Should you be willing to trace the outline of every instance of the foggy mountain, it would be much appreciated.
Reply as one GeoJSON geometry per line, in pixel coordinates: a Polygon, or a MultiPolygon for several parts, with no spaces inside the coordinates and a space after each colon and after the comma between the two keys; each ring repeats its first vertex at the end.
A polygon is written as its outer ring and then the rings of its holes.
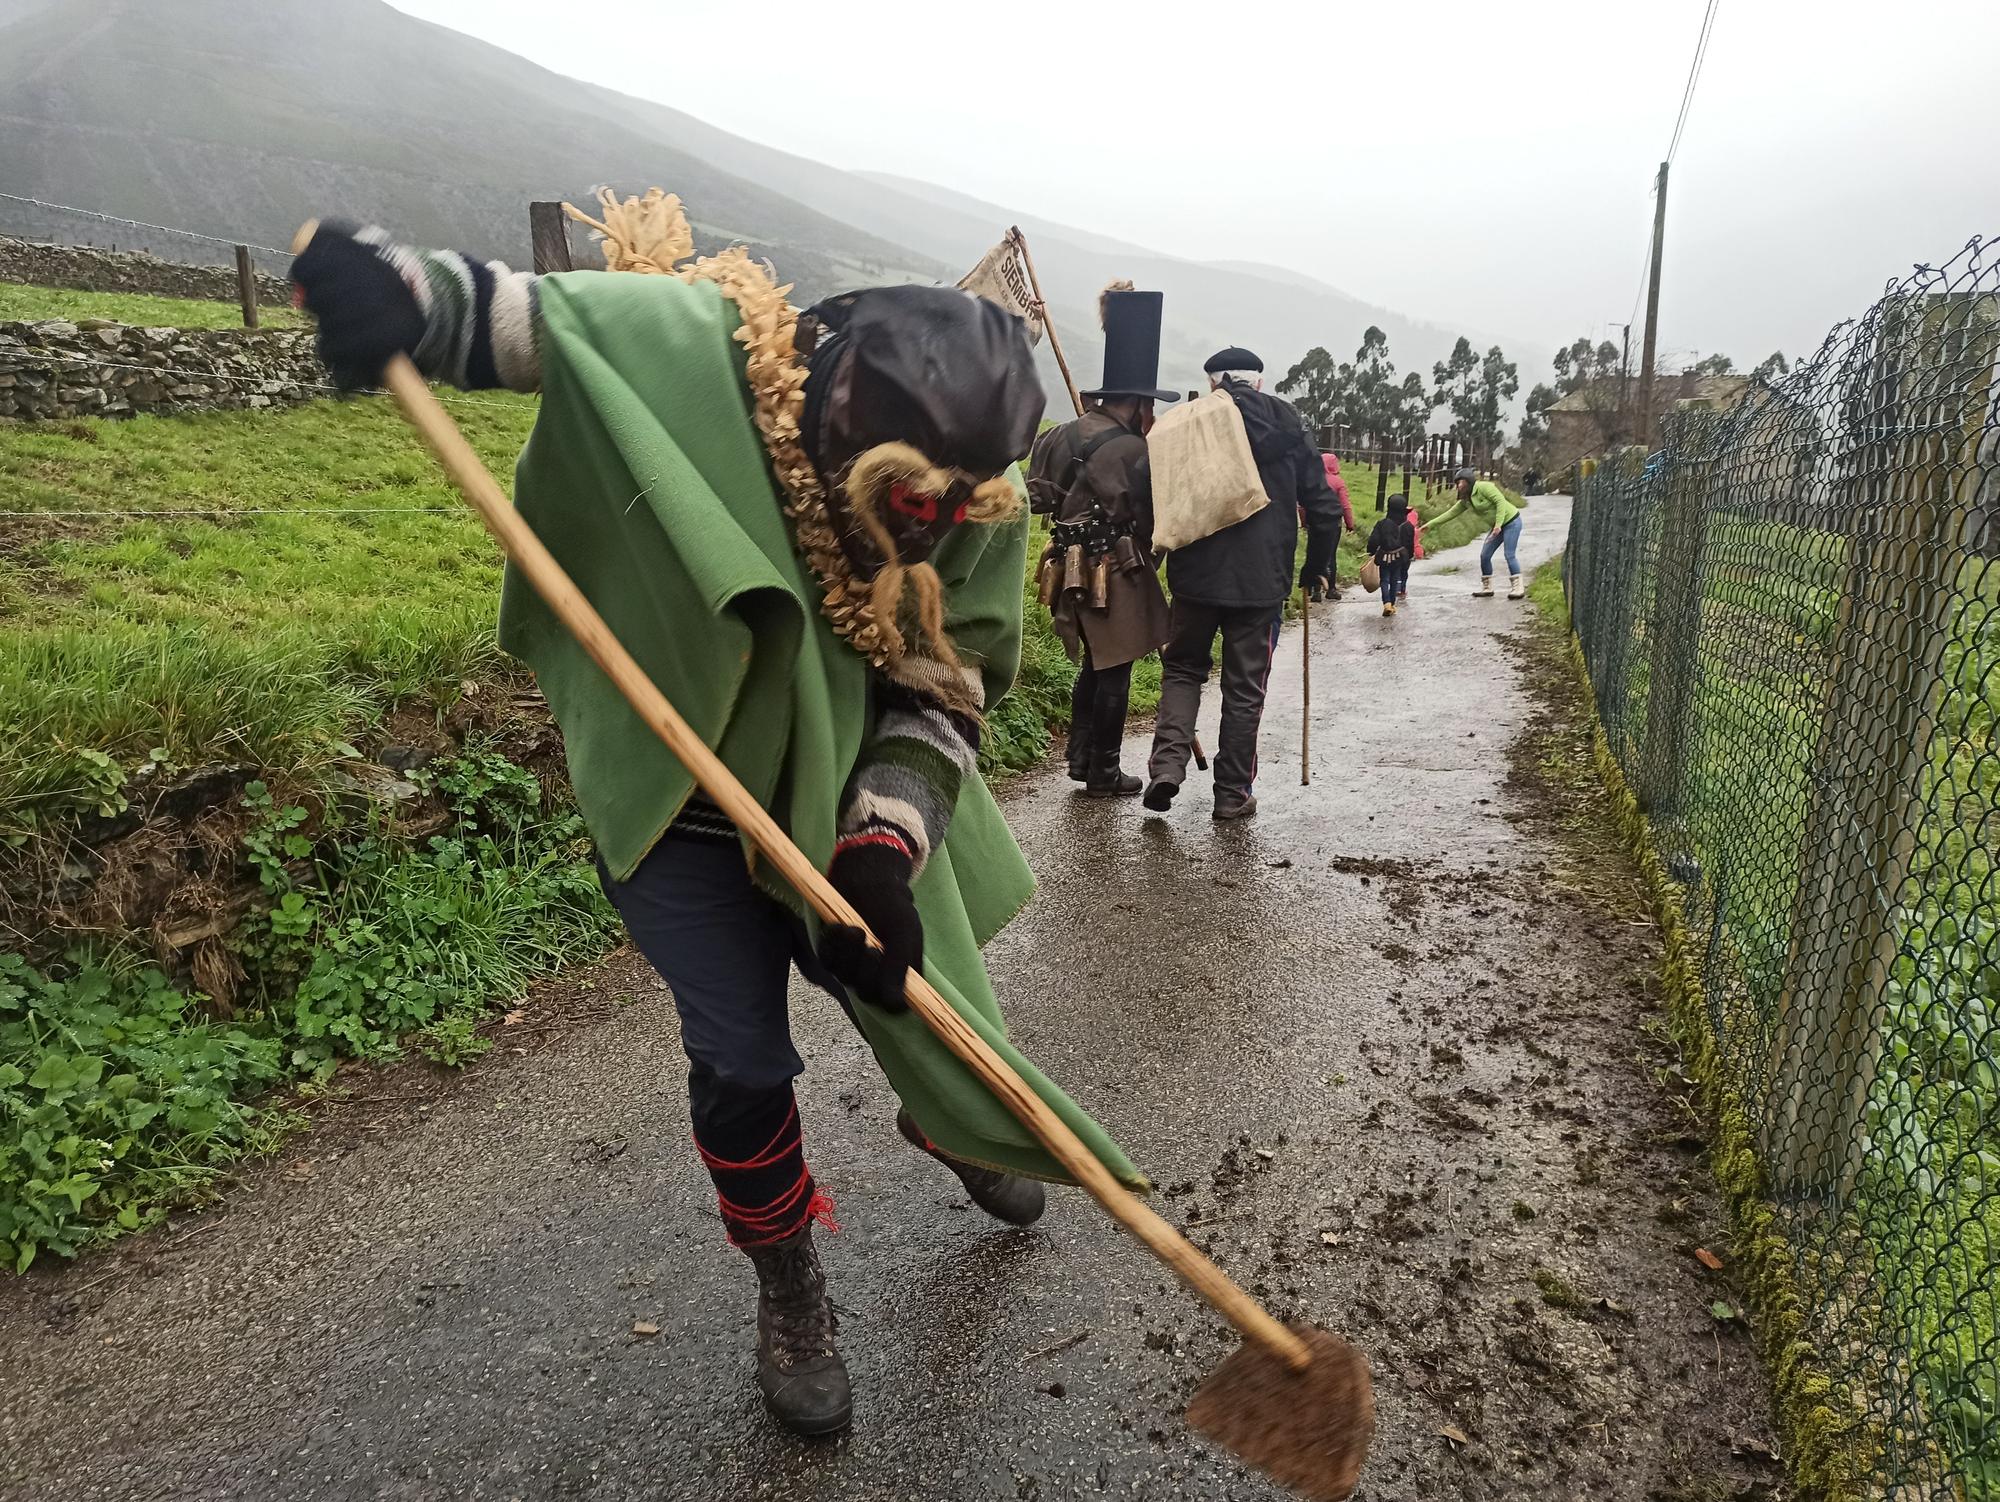
{"type": "MultiPolygon", "coordinates": [[[[1457,333],[1412,321],[1291,271],[1245,263],[1201,264],[1012,212],[933,185],[876,174],[846,172],[737,137],[671,108],[563,77],[504,50],[398,12],[380,0],[0,0],[0,191],[281,247],[304,218],[328,214],[383,224],[401,237],[528,264],[526,204],[536,198],[584,202],[596,182],[634,193],[656,184],[682,195],[703,250],[741,239],[772,260],[801,303],[861,284],[956,280],[1013,223],[1023,227],[1079,386],[1093,385],[1101,365],[1095,295],[1114,276],[1167,293],[1163,384],[1182,390],[1199,384],[1201,361],[1224,344],[1246,344],[1264,356],[1273,381],[1313,343],[1348,357],[1371,321],[1384,327],[1400,369],[1429,370],[1457,333]]],[[[63,239],[86,226],[0,200],[0,230],[63,239]]],[[[197,247],[161,237],[148,248],[187,258],[197,247]]],[[[1052,414],[1067,409],[1044,349],[1052,414]]],[[[592,262],[580,232],[577,263],[592,262]]]]}

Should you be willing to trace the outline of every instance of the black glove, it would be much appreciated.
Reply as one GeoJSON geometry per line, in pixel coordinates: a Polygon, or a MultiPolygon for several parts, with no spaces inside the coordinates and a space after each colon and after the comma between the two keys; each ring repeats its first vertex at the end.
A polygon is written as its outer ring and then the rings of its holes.
{"type": "Polygon", "coordinates": [[[304,306],[317,320],[319,354],[337,386],[346,391],[375,386],[392,355],[413,353],[425,332],[425,319],[415,295],[402,276],[378,248],[357,239],[352,225],[331,222],[320,225],[306,249],[294,259],[290,272],[304,306]]]}
{"type": "Polygon", "coordinates": [[[829,881],[856,910],[882,945],[879,950],[869,944],[860,928],[832,924],[823,929],[818,950],[823,963],[848,989],[871,1003],[890,1010],[903,1011],[906,972],[922,968],[923,928],[911,890],[913,861],[901,848],[890,844],[870,843],[851,846],[837,853],[828,870],[829,881]]]}

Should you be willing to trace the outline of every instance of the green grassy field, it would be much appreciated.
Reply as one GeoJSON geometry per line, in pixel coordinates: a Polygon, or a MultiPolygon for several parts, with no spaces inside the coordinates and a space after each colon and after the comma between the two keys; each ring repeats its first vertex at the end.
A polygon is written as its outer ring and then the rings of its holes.
{"type": "MultiPolygon", "coordinates": [[[[0,519],[0,696],[11,708],[0,728],[0,833],[22,834],[96,804],[107,777],[104,756],[131,770],[159,748],[175,763],[243,759],[284,776],[306,776],[402,698],[454,692],[461,679],[500,668],[493,632],[500,568],[493,545],[384,398],[261,413],[225,413],[0,429],[0,487],[11,509],[55,514],[0,519]],[[274,513],[220,518],[169,515],[185,509],[274,513]],[[106,511],[156,513],[115,519],[93,516],[106,511]]],[[[467,437],[503,478],[534,420],[532,401],[488,397],[454,406],[467,437]]]]}
{"type": "MultiPolygon", "coordinates": [[[[0,320],[25,321],[99,319],[144,326],[213,329],[242,328],[242,315],[238,303],[161,297],[134,293],[77,291],[0,281],[0,320]]],[[[262,307],[259,313],[261,327],[294,328],[306,326],[303,317],[290,308],[262,307]]]]}

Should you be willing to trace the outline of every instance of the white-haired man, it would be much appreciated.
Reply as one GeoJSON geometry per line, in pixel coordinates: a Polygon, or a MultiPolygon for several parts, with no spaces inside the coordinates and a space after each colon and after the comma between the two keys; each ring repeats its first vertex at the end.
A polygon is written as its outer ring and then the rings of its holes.
{"type": "Polygon", "coordinates": [[[1249,350],[1233,347],[1217,353],[1205,365],[1212,389],[1226,390],[1239,408],[1269,504],[1244,520],[1169,554],[1166,571],[1172,597],[1171,637],[1162,652],[1163,686],[1144,802],[1151,811],[1168,810],[1185,777],[1203,685],[1210,672],[1217,635],[1222,639],[1222,718],[1216,757],[1214,819],[1227,820],[1253,816],[1258,731],[1284,602],[1293,588],[1299,515],[1306,517],[1310,540],[1300,582],[1306,586],[1330,576],[1342,513],[1317,451],[1294,408],[1262,390],[1263,362],[1249,350]]]}

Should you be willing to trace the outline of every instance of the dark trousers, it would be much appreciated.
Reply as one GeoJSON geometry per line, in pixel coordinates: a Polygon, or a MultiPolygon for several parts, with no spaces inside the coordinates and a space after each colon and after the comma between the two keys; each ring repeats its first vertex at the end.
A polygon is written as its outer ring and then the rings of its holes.
{"type": "Polygon", "coordinates": [[[1410,560],[1404,559],[1396,562],[1379,565],[1381,599],[1386,604],[1394,604],[1406,590],[1410,560]]]}
{"type": "Polygon", "coordinates": [[[1072,695],[1067,768],[1074,779],[1103,782],[1113,780],[1119,772],[1119,755],[1129,703],[1132,663],[1100,669],[1093,664],[1086,644],[1072,695]]]}
{"type": "Polygon", "coordinates": [[[792,967],[848,1007],[843,991],[818,963],[802,921],[752,884],[739,843],[669,834],[656,845],[627,882],[602,881],[640,952],[669,985],[681,1023],[683,1047],[690,1061],[689,1093],[694,1139],[714,1182],[729,1240],[742,1247],[778,1240],[796,1231],[809,1215],[830,1215],[831,1203],[818,1193],[805,1162],[792,1083],[804,1067],[789,1033],[788,984],[792,967]]]}
{"type": "Polygon", "coordinates": [[[1212,606],[1177,599],[1173,602],[1171,638],[1162,652],[1162,691],[1148,772],[1152,779],[1179,784],[1185,778],[1203,686],[1211,671],[1215,639],[1220,633],[1222,711],[1219,741],[1212,765],[1218,802],[1250,797],[1257,768],[1257,739],[1283,606],[1236,608],[1212,606]]]}

